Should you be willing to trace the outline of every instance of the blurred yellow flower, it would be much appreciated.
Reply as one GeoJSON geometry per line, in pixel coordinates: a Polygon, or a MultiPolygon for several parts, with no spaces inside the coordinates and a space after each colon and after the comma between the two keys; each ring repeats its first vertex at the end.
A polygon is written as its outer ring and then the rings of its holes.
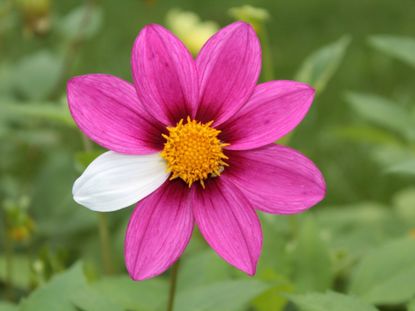
{"type": "Polygon", "coordinates": [[[51,9],[51,0],[16,0],[17,8],[21,12],[24,22],[25,32],[30,35],[33,34],[40,35],[44,35],[48,33],[50,29],[51,25],[51,15],[50,17],[51,9]]]}
{"type": "Polygon", "coordinates": [[[18,242],[23,242],[28,241],[31,237],[32,233],[34,230],[34,224],[32,220],[28,218],[28,220],[25,224],[19,225],[21,226],[11,227],[8,231],[8,235],[11,240],[18,242]]]}
{"type": "Polygon", "coordinates": [[[29,14],[43,14],[48,13],[50,8],[51,2],[50,0],[17,0],[16,3],[18,6],[24,13],[29,14]]]}
{"type": "Polygon", "coordinates": [[[265,22],[270,18],[268,11],[262,8],[254,7],[250,5],[243,5],[243,6],[231,8],[228,13],[236,20],[241,20],[249,23],[253,26],[256,32],[260,32],[263,24],[265,22]]]}
{"type": "Polygon", "coordinates": [[[4,200],[3,204],[3,208],[5,213],[5,221],[7,236],[12,240],[16,242],[24,242],[29,241],[35,229],[35,223],[27,211],[30,203],[29,197],[23,196],[17,199],[8,199],[4,200]]]}
{"type": "Polygon", "coordinates": [[[181,39],[191,52],[194,56],[197,54],[203,45],[212,35],[218,31],[219,26],[216,22],[210,21],[202,21],[196,13],[188,11],[184,11],[177,9],[171,9],[167,14],[166,19],[167,27],[171,30],[181,39]]]}

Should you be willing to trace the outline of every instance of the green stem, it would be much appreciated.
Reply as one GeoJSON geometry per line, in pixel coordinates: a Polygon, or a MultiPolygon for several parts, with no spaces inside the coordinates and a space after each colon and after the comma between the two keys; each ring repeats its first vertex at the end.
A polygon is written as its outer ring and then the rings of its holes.
{"type": "Polygon", "coordinates": [[[112,274],[114,273],[114,269],[110,244],[109,231],[107,217],[108,216],[104,213],[98,213],[99,223],[99,232],[101,248],[101,252],[104,268],[105,273],[108,274],[112,274]]]}
{"type": "Polygon", "coordinates": [[[5,277],[6,295],[7,299],[11,300],[11,302],[14,298],[13,289],[13,258],[14,258],[13,254],[14,246],[12,240],[8,238],[7,226],[7,222],[5,220],[4,226],[5,230],[4,231],[4,237],[5,259],[5,277]]]}
{"type": "MultiPolygon", "coordinates": [[[[110,238],[107,216],[105,213],[98,213],[98,225],[100,241],[101,252],[101,256],[104,268],[105,274],[112,274],[114,271],[114,266],[113,262],[111,249],[110,238]]],[[[86,136],[82,134],[82,140],[85,152],[93,152],[93,145],[91,141],[86,136]]]]}
{"type": "Polygon", "coordinates": [[[63,60],[63,64],[54,88],[51,93],[48,99],[55,100],[59,97],[62,86],[63,86],[75,60],[84,43],[84,33],[91,20],[93,10],[96,5],[97,0],[86,0],[85,5],[86,9],[84,14],[80,22],[79,31],[69,43],[63,60]]]}
{"type": "MultiPolygon", "coordinates": [[[[265,81],[270,81],[274,80],[274,69],[272,55],[272,49],[270,40],[268,32],[264,23],[258,25],[257,32],[261,42],[262,48],[262,57],[263,61],[262,80],[265,81]]],[[[289,145],[293,133],[291,132],[275,143],[282,145],[289,145]]]]}
{"type": "Polygon", "coordinates": [[[86,152],[90,152],[93,151],[93,145],[91,141],[91,140],[88,139],[88,137],[82,134],[81,135],[83,144],[84,148],[84,149],[86,152]]]}
{"type": "Polygon", "coordinates": [[[274,71],[272,55],[272,50],[270,41],[268,33],[264,24],[262,24],[257,31],[258,31],[258,35],[260,39],[262,48],[262,57],[263,61],[262,72],[262,80],[265,81],[269,81],[274,80],[274,71]]]}
{"type": "Polygon", "coordinates": [[[293,240],[297,239],[298,235],[299,227],[299,220],[297,216],[298,215],[291,215],[287,218],[289,218],[289,224],[291,232],[291,236],[292,240],[293,240]]]}
{"type": "Polygon", "coordinates": [[[170,285],[168,301],[167,306],[167,311],[173,311],[174,306],[175,294],[176,294],[177,282],[178,274],[180,266],[180,259],[176,261],[176,262],[173,266],[171,271],[170,280],[170,285]]]}

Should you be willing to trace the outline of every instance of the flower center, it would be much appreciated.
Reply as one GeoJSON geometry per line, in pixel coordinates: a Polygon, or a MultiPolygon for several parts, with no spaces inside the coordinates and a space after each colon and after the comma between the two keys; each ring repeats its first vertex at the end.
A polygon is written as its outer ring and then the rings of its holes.
{"type": "Polygon", "coordinates": [[[228,158],[222,151],[223,147],[229,145],[221,142],[217,136],[221,131],[215,129],[211,126],[213,121],[206,123],[197,122],[188,117],[185,125],[182,118],[174,127],[167,127],[168,135],[162,135],[166,140],[161,156],[167,161],[168,171],[172,172],[171,180],[179,177],[187,183],[190,187],[195,181],[199,181],[204,189],[204,181],[209,177],[219,176],[223,170],[228,164],[224,162],[228,158]]]}

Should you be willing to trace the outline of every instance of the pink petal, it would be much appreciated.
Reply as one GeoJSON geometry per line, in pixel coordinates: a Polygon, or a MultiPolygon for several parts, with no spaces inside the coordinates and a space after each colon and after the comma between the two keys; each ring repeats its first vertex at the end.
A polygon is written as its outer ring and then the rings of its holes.
{"type": "Polygon", "coordinates": [[[139,98],[144,104],[147,110],[155,117],[163,123],[167,125],[174,124],[181,118],[185,118],[188,116],[194,117],[196,111],[198,99],[198,88],[196,68],[195,63],[190,53],[179,39],[176,38],[172,33],[161,26],[152,24],[147,26],[141,31],[136,40],[132,52],[132,71],[136,89],[139,98]]]}
{"type": "Polygon", "coordinates": [[[155,192],[137,204],[137,206],[132,215],[127,229],[125,243],[125,260],[128,272],[133,280],[142,280],[150,278],[160,274],[167,270],[179,257],[185,249],[191,237],[194,222],[189,197],[189,189],[179,181],[167,181],[155,192]]]}
{"type": "Polygon", "coordinates": [[[308,85],[303,83],[292,81],[271,81],[257,86],[252,96],[246,105],[245,105],[221,127],[223,131],[223,140],[230,144],[226,149],[237,150],[251,149],[269,144],[274,142],[295,128],[302,120],[308,111],[314,98],[315,90],[308,85]]]}
{"type": "Polygon", "coordinates": [[[73,118],[79,127],[87,136],[98,144],[106,148],[116,152],[128,154],[147,154],[159,151],[163,146],[163,140],[161,136],[162,129],[161,124],[148,115],[137,98],[134,87],[129,83],[114,76],[101,74],[92,74],[75,77],[68,81],[67,86],[67,96],[70,110],[73,118]]]}
{"type": "Polygon", "coordinates": [[[256,265],[261,252],[262,242],[262,234],[260,224],[257,216],[250,203],[245,197],[232,183],[228,182],[226,176],[222,176],[212,181],[208,181],[206,189],[196,188],[194,192],[193,211],[196,222],[202,234],[205,238],[208,244],[227,262],[250,275],[254,275],[256,270],[256,265]]]}
{"type": "Polygon", "coordinates": [[[249,24],[242,22],[236,22],[224,28],[209,39],[200,52],[196,61],[199,76],[200,90],[200,102],[197,115],[197,119],[204,122],[214,120],[216,126],[225,121],[237,111],[250,97],[255,87],[259,76],[261,65],[261,50],[259,42],[254,30],[249,24]]]}
{"type": "Polygon", "coordinates": [[[311,207],[321,201],[325,197],[326,187],[324,179],[316,165],[303,155],[293,149],[278,145],[273,144],[253,150],[239,151],[228,151],[229,161],[229,168],[225,169],[224,174],[229,176],[233,183],[239,186],[255,208],[269,213],[282,214],[291,214],[301,212],[311,207]]]}

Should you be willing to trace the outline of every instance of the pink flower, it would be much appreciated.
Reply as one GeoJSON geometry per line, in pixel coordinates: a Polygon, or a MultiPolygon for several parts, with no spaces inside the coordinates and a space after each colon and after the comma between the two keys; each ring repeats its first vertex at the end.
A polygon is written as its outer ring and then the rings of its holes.
{"type": "Polygon", "coordinates": [[[167,30],[158,25],[148,25],[141,31],[134,44],[131,61],[134,84],[110,75],[96,74],[75,77],[68,82],[68,101],[73,118],[81,130],[95,142],[110,150],[93,161],[73,186],[74,201],[93,210],[104,212],[119,210],[139,201],[128,225],[125,242],[125,258],[128,271],[134,280],[143,280],[161,274],[179,258],[188,244],[195,224],[211,247],[227,262],[250,275],[254,275],[262,244],[261,226],[255,210],[278,214],[292,214],[302,212],[322,200],[325,194],[325,182],[318,168],[301,153],[273,143],[295,128],[309,110],[315,91],[307,84],[291,81],[273,81],[256,85],[261,67],[261,51],[258,39],[252,28],[246,23],[236,22],[222,29],[206,43],[195,60],[181,42],[167,30]]]}

